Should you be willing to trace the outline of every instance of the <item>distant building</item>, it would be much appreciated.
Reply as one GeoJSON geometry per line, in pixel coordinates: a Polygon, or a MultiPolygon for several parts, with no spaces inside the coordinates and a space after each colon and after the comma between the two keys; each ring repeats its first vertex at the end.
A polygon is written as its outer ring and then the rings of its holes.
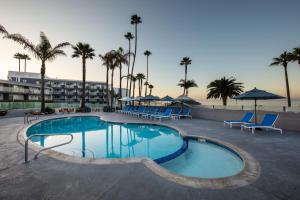
{"type": "MultiPolygon", "coordinates": [[[[70,103],[75,102],[80,102],[82,93],[82,81],[78,80],[62,79],[52,78],[45,76],[45,87],[51,88],[52,92],[52,98],[53,102],[66,102],[70,103]]],[[[102,104],[106,103],[106,83],[104,82],[86,81],[85,89],[86,102],[93,103],[98,103],[102,104]]],[[[41,77],[40,73],[24,72],[8,71],[8,81],[12,82],[16,82],[24,84],[29,84],[40,85],[40,77],[41,77]]],[[[122,89],[122,97],[126,93],[126,89],[122,89]]],[[[118,93],[118,89],[116,87],[114,92],[118,93]]]]}
{"type": "MultiPolygon", "coordinates": [[[[40,85],[24,83],[21,83],[4,80],[0,80],[0,101],[8,102],[15,101],[39,101],[41,100],[40,93],[41,93],[40,89],[40,85]]],[[[45,88],[45,100],[48,101],[52,101],[52,88],[46,87],[45,88]]]]}

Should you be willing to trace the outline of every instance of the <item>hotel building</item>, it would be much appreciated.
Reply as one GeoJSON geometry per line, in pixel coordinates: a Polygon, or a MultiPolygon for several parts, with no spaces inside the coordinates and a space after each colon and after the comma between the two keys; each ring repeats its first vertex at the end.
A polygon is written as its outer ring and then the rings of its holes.
{"type": "MultiPolygon", "coordinates": [[[[52,102],[66,102],[70,103],[75,102],[80,102],[82,93],[82,81],[78,80],[62,79],[52,78],[45,76],[45,87],[49,88],[52,93],[52,102]]],[[[106,83],[102,82],[86,81],[85,90],[86,88],[86,102],[91,103],[95,103],[106,104],[106,83]]],[[[36,86],[40,87],[40,73],[24,72],[8,71],[8,82],[13,83],[36,85],[36,86]]],[[[122,94],[124,95],[127,89],[122,89],[122,94]]],[[[115,91],[118,92],[118,88],[115,88],[115,91]]]]}

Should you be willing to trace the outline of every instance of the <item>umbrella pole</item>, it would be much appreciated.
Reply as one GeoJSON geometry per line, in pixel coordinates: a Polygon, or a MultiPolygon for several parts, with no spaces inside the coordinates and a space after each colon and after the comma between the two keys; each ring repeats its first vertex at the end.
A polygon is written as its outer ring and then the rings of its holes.
{"type": "Polygon", "coordinates": [[[257,99],[255,97],[254,102],[255,100],[255,106],[254,104],[255,108],[255,125],[257,122],[257,99]]]}

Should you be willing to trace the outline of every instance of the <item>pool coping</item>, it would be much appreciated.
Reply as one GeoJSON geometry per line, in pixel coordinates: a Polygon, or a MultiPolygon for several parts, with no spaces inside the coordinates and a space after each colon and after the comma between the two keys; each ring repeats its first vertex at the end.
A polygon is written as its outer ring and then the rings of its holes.
{"type": "MultiPolygon", "coordinates": [[[[108,117],[93,113],[85,114],[77,113],[75,114],[70,114],[56,115],[44,117],[35,121],[30,124],[25,124],[23,128],[18,133],[17,138],[20,144],[25,145],[25,141],[27,137],[26,133],[28,128],[42,121],[52,119],[81,116],[91,116],[98,117],[102,120],[114,123],[139,124],[149,124],[160,125],[174,129],[184,138],[191,138],[199,140],[205,140],[227,148],[239,156],[243,161],[244,165],[242,170],[238,174],[231,176],[220,178],[204,178],[190,177],[174,173],[162,167],[147,157],[135,158],[121,158],[111,159],[99,158],[95,159],[89,158],[84,158],[73,156],[58,152],[54,150],[49,150],[42,152],[40,156],[45,155],[49,156],[62,161],[80,164],[97,164],[101,165],[120,164],[141,163],[156,174],[170,181],[183,185],[195,188],[210,189],[225,189],[236,188],[248,185],[254,182],[260,175],[260,165],[254,157],[245,151],[229,143],[223,141],[202,136],[198,136],[186,133],[184,130],[173,125],[167,124],[161,121],[137,122],[129,122],[125,120],[115,120],[108,117]]],[[[42,149],[39,145],[29,140],[28,148],[36,152],[42,149]]]]}

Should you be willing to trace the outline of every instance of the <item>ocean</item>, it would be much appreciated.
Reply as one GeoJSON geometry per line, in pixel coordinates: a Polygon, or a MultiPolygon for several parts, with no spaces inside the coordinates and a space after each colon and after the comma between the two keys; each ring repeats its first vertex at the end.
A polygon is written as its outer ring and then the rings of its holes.
{"type": "MultiPolygon", "coordinates": [[[[283,111],[285,106],[286,111],[296,112],[300,112],[300,99],[292,99],[292,107],[290,108],[287,107],[287,100],[285,99],[280,99],[276,100],[258,100],[257,103],[257,109],[259,110],[274,111],[283,111]]],[[[219,108],[232,109],[242,109],[242,106],[244,110],[252,110],[254,107],[254,100],[237,100],[229,99],[226,107],[223,106],[221,100],[217,100],[209,99],[210,100],[204,99],[197,99],[203,106],[211,108],[213,107],[217,109],[219,108]]]]}

